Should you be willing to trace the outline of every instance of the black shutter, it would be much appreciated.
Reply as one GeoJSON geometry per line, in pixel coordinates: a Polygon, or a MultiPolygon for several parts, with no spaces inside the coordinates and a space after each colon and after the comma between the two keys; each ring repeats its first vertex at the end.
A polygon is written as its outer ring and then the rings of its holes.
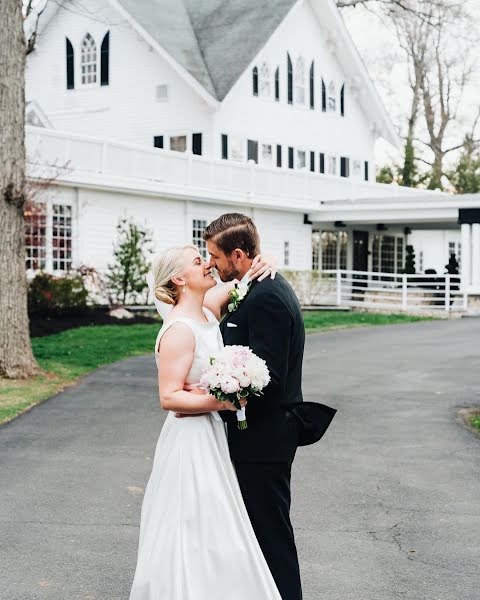
{"type": "Polygon", "coordinates": [[[277,145],[276,148],[276,163],[277,167],[282,167],[282,147],[281,145],[277,145]]]}
{"type": "Polygon", "coordinates": [[[75,85],[74,84],[74,50],[70,40],[66,37],[66,69],[67,89],[74,89],[75,85]]]}
{"type": "Polygon", "coordinates": [[[275,72],[275,100],[278,101],[280,100],[280,79],[279,68],[278,66],[275,72]]]}
{"type": "Polygon", "coordinates": [[[369,163],[370,162],[366,161],[364,163],[364,177],[365,181],[369,181],[369,163]]]}
{"type": "Polygon", "coordinates": [[[312,150],[310,153],[310,171],[315,172],[315,154],[312,150]]]}
{"type": "Polygon", "coordinates": [[[294,167],[294,148],[292,147],[288,147],[288,168],[293,169],[294,167]]]}
{"type": "Polygon", "coordinates": [[[288,102],[289,104],[293,104],[293,67],[291,59],[289,54],[287,52],[287,59],[288,81],[288,102]]]}
{"type": "Polygon", "coordinates": [[[310,69],[310,108],[314,110],[315,104],[315,96],[314,85],[315,87],[314,78],[314,61],[312,61],[310,69]]]}
{"type": "Polygon", "coordinates": [[[325,112],[326,112],[327,106],[327,101],[326,88],[324,80],[322,78],[322,111],[325,112]]]}
{"type": "Polygon", "coordinates": [[[192,136],[192,153],[196,155],[202,155],[202,133],[193,133],[192,136]]]}
{"type": "Polygon", "coordinates": [[[340,96],[340,108],[341,116],[345,116],[345,84],[343,84],[341,89],[340,96]]]}
{"type": "Polygon", "coordinates": [[[154,147],[163,149],[164,147],[164,136],[162,135],[158,136],[154,136],[154,147]]]}
{"type": "Polygon", "coordinates": [[[101,82],[101,86],[109,85],[109,46],[110,32],[107,32],[104,37],[101,46],[101,77],[100,75],[101,82]]]}
{"type": "Polygon", "coordinates": [[[258,68],[256,67],[254,67],[252,76],[253,94],[254,96],[258,96],[258,68]]]}
{"type": "Polygon", "coordinates": [[[343,177],[349,177],[349,159],[346,157],[341,157],[340,160],[340,175],[343,177]]]}
{"type": "Polygon", "coordinates": [[[222,134],[221,137],[222,157],[222,159],[228,159],[228,137],[226,134],[222,134]]]}
{"type": "Polygon", "coordinates": [[[320,153],[319,156],[320,160],[319,163],[319,169],[320,173],[325,173],[325,155],[324,153],[320,153]]]}
{"type": "Polygon", "coordinates": [[[253,140],[248,140],[248,143],[247,160],[252,160],[256,163],[258,163],[258,142],[253,140]]]}

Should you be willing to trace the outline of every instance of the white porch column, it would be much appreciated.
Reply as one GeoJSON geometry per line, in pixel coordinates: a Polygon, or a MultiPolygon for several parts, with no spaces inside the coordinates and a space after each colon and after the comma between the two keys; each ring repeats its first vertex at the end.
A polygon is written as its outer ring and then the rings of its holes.
{"type": "Polygon", "coordinates": [[[480,287],[480,223],[475,223],[470,227],[472,227],[471,234],[471,245],[472,251],[471,260],[472,282],[472,286],[476,292],[480,287]]]}
{"type": "Polygon", "coordinates": [[[461,268],[462,288],[468,290],[470,287],[472,282],[471,273],[471,258],[472,254],[471,241],[471,225],[467,223],[463,223],[461,226],[461,239],[462,247],[461,268]]]}

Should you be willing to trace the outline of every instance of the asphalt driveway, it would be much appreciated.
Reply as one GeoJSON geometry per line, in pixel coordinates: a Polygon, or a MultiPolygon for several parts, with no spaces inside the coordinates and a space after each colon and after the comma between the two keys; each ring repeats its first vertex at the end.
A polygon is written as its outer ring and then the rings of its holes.
{"type": "MultiPolygon", "coordinates": [[[[480,440],[454,419],[458,407],[480,403],[480,318],[450,321],[427,322],[308,335],[304,374],[305,397],[337,407],[338,412],[326,436],[318,444],[298,450],[293,477],[293,512],[306,600],[477,600],[480,596],[480,440]]],[[[0,598],[4,600],[127,600],[135,567],[141,501],[164,416],[159,409],[153,356],[129,359],[86,376],[81,382],[0,429],[0,598]]]]}

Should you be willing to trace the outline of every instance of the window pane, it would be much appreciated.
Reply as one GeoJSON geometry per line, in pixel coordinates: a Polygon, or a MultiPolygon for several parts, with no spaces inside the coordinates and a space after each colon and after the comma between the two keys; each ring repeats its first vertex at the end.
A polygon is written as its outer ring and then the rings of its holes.
{"type": "Polygon", "coordinates": [[[53,270],[58,271],[67,271],[71,269],[72,265],[72,207],[68,205],[54,205],[53,206],[52,235],[52,248],[53,270]]]}
{"type": "Polygon", "coordinates": [[[183,136],[172,136],[170,139],[170,149],[173,151],[185,152],[186,151],[187,143],[187,138],[184,134],[183,136]]]}
{"type": "Polygon", "coordinates": [[[46,265],[46,227],[47,223],[46,204],[39,204],[29,203],[25,209],[24,213],[25,221],[26,269],[39,270],[45,269],[46,265]]]}
{"type": "Polygon", "coordinates": [[[206,243],[203,237],[203,233],[207,225],[206,220],[200,220],[194,219],[192,222],[192,242],[199,250],[202,257],[206,260],[207,256],[207,252],[206,243]]]}
{"type": "Polygon", "coordinates": [[[301,169],[305,168],[306,164],[306,152],[304,151],[297,151],[297,169],[301,169]]]}
{"type": "Polygon", "coordinates": [[[331,231],[322,231],[321,236],[322,267],[322,270],[326,270],[337,269],[337,232],[331,231]]]}

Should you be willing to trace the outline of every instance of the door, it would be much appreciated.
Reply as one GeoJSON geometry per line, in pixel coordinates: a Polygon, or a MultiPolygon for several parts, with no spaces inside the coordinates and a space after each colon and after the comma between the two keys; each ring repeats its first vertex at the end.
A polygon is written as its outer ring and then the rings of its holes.
{"type": "MultiPolygon", "coordinates": [[[[353,271],[368,271],[368,247],[369,235],[368,231],[357,231],[353,230],[353,271]]],[[[363,299],[364,288],[367,287],[367,281],[368,275],[355,274],[353,275],[352,290],[352,300],[362,301],[363,299]]]]}

